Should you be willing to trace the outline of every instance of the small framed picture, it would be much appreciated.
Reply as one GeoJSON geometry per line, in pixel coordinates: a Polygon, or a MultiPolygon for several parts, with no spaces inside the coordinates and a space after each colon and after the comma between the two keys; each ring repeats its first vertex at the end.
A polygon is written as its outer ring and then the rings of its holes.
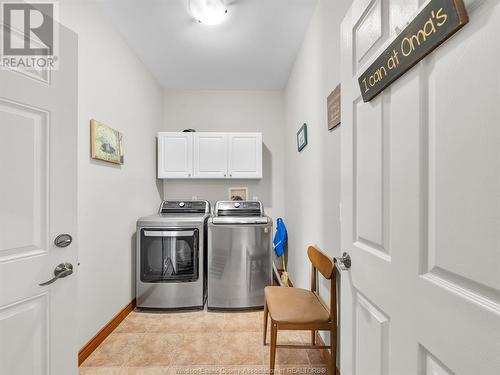
{"type": "Polygon", "coordinates": [[[122,133],[104,124],[92,119],[91,122],[91,156],[92,158],[116,164],[124,164],[123,156],[122,133]]]}
{"type": "Polygon", "coordinates": [[[328,130],[332,130],[336,127],[341,124],[341,87],[339,83],[336,87],[327,98],[327,106],[328,126],[328,130]]]}
{"type": "Polygon", "coordinates": [[[302,151],[306,146],[308,142],[307,133],[307,125],[308,124],[304,123],[297,133],[297,142],[298,152],[302,151]]]}
{"type": "Polygon", "coordinates": [[[229,197],[228,195],[229,200],[234,201],[244,201],[248,200],[248,187],[232,187],[230,188],[229,189],[229,197]]]}

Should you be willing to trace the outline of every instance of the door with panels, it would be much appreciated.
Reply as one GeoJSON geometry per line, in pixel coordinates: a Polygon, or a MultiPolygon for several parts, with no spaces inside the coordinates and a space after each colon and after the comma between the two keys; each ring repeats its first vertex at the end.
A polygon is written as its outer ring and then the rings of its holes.
{"type": "Polygon", "coordinates": [[[190,178],[193,174],[193,135],[189,132],[159,132],[158,137],[158,178],[165,178],[169,177],[174,178],[190,178]]]}
{"type": "Polygon", "coordinates": [[[262,133],[232,133],[228,134],[229,140],[229,178],[262,178],[262,133]]]}
{"type": "Polygon", "coordinates": [[[59,68],[55,70],[20,71],[0,70],[0,374],[19,375],[73,375],[77,373],[76,312],[77,214],[77,35],[59,25],[59,68]],[[54,277],[56,271],[61,278],[49,284],[45,283],[54,277]],[[67,236],[58,237],[62,234],[72,235],[73,241],[67,236]]]}
{"type": "Polygon", "coordinates": [[[228,162],[227,157],[228,152],[227,139],[227,135],[223,133],[208,133],[198,132],[194,134],[194,176],[197,178],[223,178],[227,177],[228,162]]]}
{"type": "Polygon", "coordinates": [[[470,374],[491,375],[500,374],[500,174],[500,76],[498,72],[500,57],[500,5],[498,0],[471,1],[466,4],[471,22],[369,103],[363,103],[357,79],[424,4],[417,0],[355,0],[342,23],[341,83],[342,87],[342,250],[350,254],[352,265],[351,270],[341,273],[340,355],[342,375],[470,374]]]}

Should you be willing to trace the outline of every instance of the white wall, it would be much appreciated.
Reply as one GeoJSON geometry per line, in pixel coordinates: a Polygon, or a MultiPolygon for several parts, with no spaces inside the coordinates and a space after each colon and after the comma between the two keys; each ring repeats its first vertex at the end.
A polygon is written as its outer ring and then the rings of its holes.
{"type": "MultiPolygon", "coordinates": [[[[340,138],[341,126],[329,132],[327,126],[326,98],[340,81],[340,24],[351,0],[320,0],[295,63],[285,91],[285,109],[286,115],[285,136],[286,144],[285,149],[286,169],[285,178],[286,192],[285,196],[286,222],[289,234],[289,274],[295,286],[308,288],[310,281],[310,265],[306,252],[308,245],[315,244],[333,257],[340,254],[340,226],[339,215],[340,193],[340,138]],[[296,132],[304,122],[308,125],[308,146],[298,154],[296,143],[296,132]]],[[[326,298],[329,294],[328,283],[321,283],[320,293],[326,298]]]]}
{"type": "Polygon", "coordinates": [[[248,186],[250,199],[255,196],[263,202],[266,213],[274,219],[284,214],[284,116],[283,93],[279,91],[170,91],[165,93],[163,131],[181,131],[186,128],[192,128],[198,131],[243,132],[263,132],[263,178],[259,180],[164,180],[164,199],[189,199],[193,196],[211,201],[224,200],[228,199],[228,187],[248,186]]]}
{"type": "Polygon", "coordinates": [[[135,223],[138,217],[157,211],[161,195],[161,184],[157,184],[155,173],[156,164],[155,135],[161,125],[163,92],[139,60],[133,54],[99,11],[97,2],[81,2],[61,3],[61,22],[79,34],[79,53],[78,194],[78,239],[79,251],[78,342],[81,347],[90,339],[118,312],[134,298],[135,273],[133,269],[135,223]],[[124,136],[125,162],[121,167],[90,159],[89,122],[92,117],[122,132],[124,136]]]}

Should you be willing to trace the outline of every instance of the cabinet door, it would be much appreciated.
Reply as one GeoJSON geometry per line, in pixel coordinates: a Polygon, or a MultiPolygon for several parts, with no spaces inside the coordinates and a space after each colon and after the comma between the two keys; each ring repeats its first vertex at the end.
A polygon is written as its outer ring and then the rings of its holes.
{"type": "Polygon", "coordinates": [[[229,139],[229,165],[228,170],[230,178],[262,178],[262,133],[231,133],[228,135],[229,139]]]}
{"type": "Polygon", "coordinates": [[[158,134],[158,178],[191,178],[193,171],[193,137],[191,133],[173,132],[162,132],[158,134]]]}
{"type": "Polygon", "coordinates": [[[228,161],[227,156],[228,151],[227,142],[227,135],[223,133],[194,133],[194,178],[227,178],[228,161]]]}

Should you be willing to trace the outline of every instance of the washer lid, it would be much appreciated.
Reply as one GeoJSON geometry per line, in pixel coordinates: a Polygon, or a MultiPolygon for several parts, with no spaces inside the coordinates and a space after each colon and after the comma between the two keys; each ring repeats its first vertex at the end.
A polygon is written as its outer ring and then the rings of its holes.
{"type": "Polygon", "coordinates": [[[211,222],[215,225],[227,225],[234,224],[238,225],[253,224],[268,224],[270,219],[266,216],[258,216],[260,217],[254,216],[250,217],[240,216],[219,216],[217,217],[212,217],[211,222]]]}
{"type": "Polygon", "coordinates": [[[266,216],[214,216],[211,222],[217,225],[221,225],[238,224],[238,225],[245,224],[268,224],[270,219],[266,216]]]}

